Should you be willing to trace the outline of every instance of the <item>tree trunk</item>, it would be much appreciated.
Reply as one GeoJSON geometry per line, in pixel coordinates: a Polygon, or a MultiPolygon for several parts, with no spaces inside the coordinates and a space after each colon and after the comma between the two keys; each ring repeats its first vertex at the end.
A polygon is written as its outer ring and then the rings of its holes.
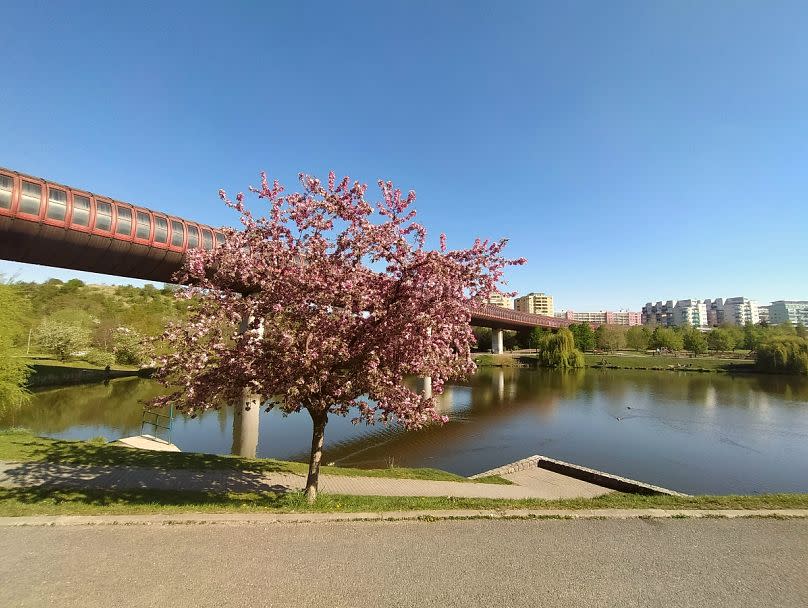
{"type": "Polygon", "coordinates": [[[305,491],[306,499],[308,503],[312,503],[316,500],[318,489],[319,472],[323,445],[325,428],[328,420],[327,416],[327,412],[317,413],[310,412],[313,424],[312,442],[309,469],[305,491]]]}

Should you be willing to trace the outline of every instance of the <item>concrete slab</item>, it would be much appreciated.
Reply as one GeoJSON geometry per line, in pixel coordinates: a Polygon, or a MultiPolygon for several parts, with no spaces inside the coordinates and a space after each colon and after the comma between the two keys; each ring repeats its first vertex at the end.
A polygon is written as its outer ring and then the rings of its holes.
{"type": "Polygon", "coordinates": [[[609,489],[557,473],[536,467],[525,469],[512,473],[501,475],[506,479],[522,487],[531,489],[541,494],[540,498],[552,499],[575,498],[590,498],[607,494],[611,492],[609,489]]]}
{"type": "Polygon", "coordinates": [[[112,443],[119,444],[138,449],[157,451],[178,452],[182,451],[176,445],[159,439],[150,435],[139,435],[120,439],[112,443]]]}

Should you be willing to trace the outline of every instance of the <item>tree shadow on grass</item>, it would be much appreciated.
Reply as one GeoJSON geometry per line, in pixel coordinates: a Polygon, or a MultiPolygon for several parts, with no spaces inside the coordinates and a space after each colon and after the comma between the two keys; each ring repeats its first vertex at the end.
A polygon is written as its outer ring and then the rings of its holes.
{"type": "Polygon", "coordinates": [[[85,489],[57,489],[45,487],[26,487],[22,488],[0,488],[0,511],[4,514],[16,514],[16,507],[28,514],[66,512],[80,514],[85,511],[99,514],[99,507],[110,512],[142,512],[203,510],[208,511],[243,509],[294,509],[301,500],[301,496],[298,492],[290,493],[283,491],[266,491],[240,495],[214,492],[171,491],[147,489],[120,490],[112,491],[85,489]]]}
{"type": "Polygon", "coordinates": [[[168,452],[141,450],[124,446],[78,441],[57,440],[21,435],[6,438],[13,452],[17,452],[25,456],[20,460],[36,460],[63,465],[86,466],[132,467],[152,468],[159,470],[184,469],[211,470],[226,470],[259,473],[278,473],[301,474],[299,468],[284,462],[268,459],[250,459],[199,453],[168,452]]]}

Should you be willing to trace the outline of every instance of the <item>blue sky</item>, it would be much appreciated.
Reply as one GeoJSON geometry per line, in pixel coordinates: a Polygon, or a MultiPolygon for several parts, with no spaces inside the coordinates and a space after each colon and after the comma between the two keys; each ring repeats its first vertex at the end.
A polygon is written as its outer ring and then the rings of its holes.
{"type": "MultiPolygon", "coordinates": [[[[293,187],[298,171],[325,175],[329,168],[372,184],[381,177],[418,192],[419,217],[435,237],[444,230],[452,246],[465,246],[477,236],[511,238],[510,254],[528,257],[529,264],[508,273],[512,290],[553,293],[557,309],[640,308],[647,300],[744,295],[762,300],[808,298],[808,210],[808,42],[808,3],[667,0],[651,2],[375,2],[5,3],[0,41],[0,165],[213,224],[231,224],[236,218],[218,202],[217,189],[244,190],[262,169],[293,187]]],[[[77,276],[71,272],[0,262],[0,273],[24,279],[77,276]]]]}

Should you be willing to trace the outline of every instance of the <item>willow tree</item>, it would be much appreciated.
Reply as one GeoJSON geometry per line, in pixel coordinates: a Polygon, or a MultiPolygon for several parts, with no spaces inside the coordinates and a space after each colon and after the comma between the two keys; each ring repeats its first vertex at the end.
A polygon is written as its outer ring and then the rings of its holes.
{"type": "Polygon", "coordinates": [[[284,195],[282,186],[261,175],[261,186],[250,191],[269,206],[265,217],[253,216],[240,193],[233,200],[220,191],[221,200],[241,214],[242,231],[227,230],[225,245],[212,251],[196,250],[188,256],[180,281],[187,285],[178,296],[195,299],[186,322],[169,327],[164,337],[173,348],[160,362],[158,378],[177,389],[155,402],[174,402],[180,410],[193,414],[240,400],[245,391],[270,398],[262,404],[289,414],[305,410],[312,419],[312,437],[306,495],[311,502],[316,498],[324,435],[329,415],[351,416],[354,422],[396,422],[409,429],[448,419],[436,412],[434,398],[411,391],[403,382],[407,375],[431,376],[433,396],[440,394],[447,380],[468,376],[476,369],[469,351],[475,340],[470,323],[470,309],[483,304],[500,282],[505,267],[525,260],[507,260],[501,253],[507,241],[476,241],[469,249],[447,250],[445,235],[441,235],[439,251],[426,248],[426,230],[414,220],[414,191],[405,196],[389,182],[379,182],[381,200],[373,205],[365,199],[366,186],[345,178],[337,184],[332,172],[326,184],[301,173],[302,192],[284,195]]]}
{"type": "Polygon", "coordinates": [[[539,361],[541,366],[565,369],[578,368],[584,367],[584,358],[582,352],[576,349],[573,334],[568,328],[561,328],[555,332],[546,334],[542,339],[539,348],[539,361]]]}

